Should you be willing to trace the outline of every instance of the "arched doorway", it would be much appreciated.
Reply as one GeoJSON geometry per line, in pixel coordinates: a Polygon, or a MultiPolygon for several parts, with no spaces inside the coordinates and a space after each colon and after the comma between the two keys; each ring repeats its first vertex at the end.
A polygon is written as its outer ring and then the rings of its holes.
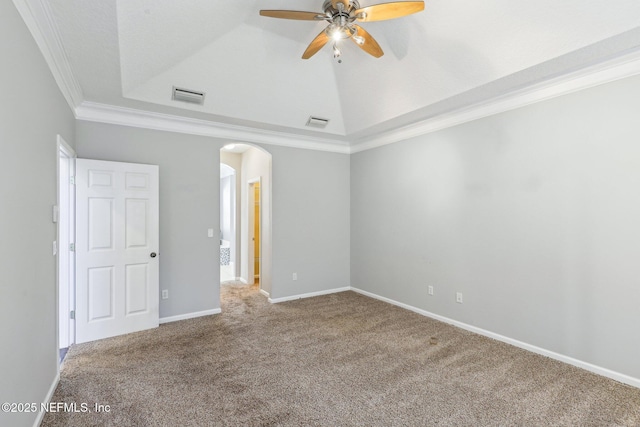
{"type": "MultiPolygon", "coordinates": [[[[233,268],[235,272],[234,280],[251,285],[255,283],[259,286],[260,292],[268,296],[272,293],[271,272],[272,248],[271,215],[271,195],[272,155],[262,148],[247,144],[229,144],[222,148],[220,154],[221,170],[229,168],[235,170],[235,218],[236,224],[234,236],[236,242],[235,247],[230,247],[229,251],[234,251],[235,261],[233,268]]],[[[221,186],[221,198],[226,194],[221,186]]],[[[222,230],[222,237],[230,235],[222,230]]],[[[221,254],[227,250],[221,246],[221,254]]],[[[226,241],[231,239],[226,239],[221,244],[226,245],[226,241]]],[[[221,226],[223,216],[221,211],[221,226]]],[[[221,273],[224,266],[221,265],[221,273]]]]}

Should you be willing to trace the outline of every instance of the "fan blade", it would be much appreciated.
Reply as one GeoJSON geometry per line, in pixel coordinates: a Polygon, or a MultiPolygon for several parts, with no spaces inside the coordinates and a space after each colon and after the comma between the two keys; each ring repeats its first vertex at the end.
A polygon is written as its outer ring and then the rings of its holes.
{"type": "Polygon", "coordinates": [[[287,10],[260,10],[260,15],[275,18],[287,19],[298,20],[322,20],[327,19],[325,15],[321,13],[287,10]]]}
{"type": "Polygon", "coordinates": [[[357,30],[356,35],[361,37],[364,39],[364,43],[361,44],[355,41],[353,37],[351,39],[362,49],[366,52],[375,57],[378,58],[384,55],[384,53],[382,49],[376,41],[368,32],[358,25],[353,25],[357,30]]]}
{"type": "Polygon", "coordinates": [[[330,39],[325,30],[323,30],[310,44],[307,48],[303,54],[302,59],[308,59],[317,53],[330,39]]]}
{"type": "Polygon", "coordinates": [[[374,5],[356,10],[355,14],[358,20],[362,22],[378,21],[392,19],[401,17],[415,13],[424,10],[424,1],[403,1],[401,2],[393,2],[374,5]]]}

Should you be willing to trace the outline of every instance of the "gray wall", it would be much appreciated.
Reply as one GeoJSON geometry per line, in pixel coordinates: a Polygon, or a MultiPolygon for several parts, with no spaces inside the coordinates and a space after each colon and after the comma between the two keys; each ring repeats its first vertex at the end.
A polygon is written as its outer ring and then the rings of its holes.
{"type": "MultiPolygon", "coordinates": [[[[236,198],[235,189],[235,174],[221,178],[220,189],[220,217],[221,221],[220,228],[221,238],[229,241],[232,246],[235,247],[235,229],[234,225],[235,217],[235,202],[236,198]]],[[[235,261],[235,254],[230,255],[231,261],[235,261]]]]}
{"type": "Polygon", "coordinates": [[[277,298],[349,286],[350,266],[350,224],[349,156],[346,155],[280,147],[267,147],[273,158],[273,217],[272,221],[273,237],[273,284],[271,298],[277,298]],[[298,281],[292,281],[292,272],[298,272],[298,281]]]}
{"type": "MultiPolygon", "coordinates": [[[[37,46],[11,1],[1,1],[0,6],[0,80],[4,82],[3,94],[0,98],[0,142],[2,146],[2,165],[0,169],[0,263],[0,367],[0,402],[43,402],[57,374],[56,260],[52,253],[52,243],[56,238],[56,228],[52,220],[52,206],[56,204],[57,151],[56,138],[58,133],[70,144],[74,144],[74,119],[70,108],[61,94],[37,46]]],[[[0,411],[0,425],[23,426],[33,425],[37,414],[7,414],[0,411]]]]}
{"type": "Polygon", "coordinates": [[[160,302],[160,318],[220,308],[218,287],[220,275],[219,252],[219,192],[220,188],[219,151],[222,144],[202,137],[128,127],[77,121],[77,155],[81,158],[159,165],[160,177],[160,288],[169,290],[169,298],[160,302]],[[214,228],[215,234],[212,239],[206,235],[209,228],[214,228]]]}
{"type": "MultiPolygon", "coordinates": [[[[77,121],[77,148],[79,157],[128,162],[156,164],[160,166],[160,289],[169,289],[170,299],[161,301],[160,316],[166,317],[190,313],[219,307],[219,241],[207,238],[207,228],[219,228],[219,174],[220,148],[229,141],[121,126],[77,121]]],[[[263,146],[272,156],[272,271],[271,296],[277,298],[349,286],[349,155],[271,146],[263,146]],[[294,282],[290,279],[293,271],[299,272],[299,280],[294,282]]]]}
{"type": "Polygon", "coordinates": [[[640,77],[634,77],[536,104],[399,143],[355,154],[351,158],[351,284],[355,287],[530,344],[635,377],[640,379],[640,342],[638,338],[640,282],[640,77]],[[455,304],[455,291],[463,292],[464,304],[455,304]],[[435,286],[435,296],[427,296],[427,285],[435,286]]]}

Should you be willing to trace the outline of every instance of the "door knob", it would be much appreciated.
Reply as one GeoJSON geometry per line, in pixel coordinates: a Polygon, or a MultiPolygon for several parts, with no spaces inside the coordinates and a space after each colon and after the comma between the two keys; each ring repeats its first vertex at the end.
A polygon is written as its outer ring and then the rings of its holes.
{"type": "Polygon", "coordinates": [[[154,258],[158,255],[154,252],[152,252],[150,255],[151,258],[154,258]]]}

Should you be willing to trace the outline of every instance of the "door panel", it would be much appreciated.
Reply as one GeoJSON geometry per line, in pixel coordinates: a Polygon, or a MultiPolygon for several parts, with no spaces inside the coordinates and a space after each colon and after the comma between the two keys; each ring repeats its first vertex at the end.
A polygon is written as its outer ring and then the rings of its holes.
{"type": "Polygon", "coordinates": [[[143,199],[127,199],[125,208],[126,214],[125,227],[126,225],[125,238],[125,244],[127,249],[136,248],[147,248],[149,247],[147,239],[147,229],[146,225],[148,214],[148,201],[143,199]]]}
{"type": "Polygon", "coordinates": [[[78,159],[76,179],[77,203],[77,259],[76,342],[80,343],[156,327],[159,323],[159,259],[149,254],[158,252],[159,240],[159,217],[158,166],[78,159]]]}
{"type": "Polygon", "coordinates": [[[114,277],[113,271],[113,267],[103,267],[101,268],[90,268],[88,271],[88,279],[87,283],[89,307],[88,308],[88,319],[89,323],[106,319],[111,319],[114,317],[113,312],[113,297],[114,285],[113,281],[114,277]]]}
{"type": "Polygon", "coordinates": [[[113,250],[114,231],[113,228],[113,217],[114,203],[113,199],[99,198],[90,198],[88,201],[88,251],[109,250],[113,250]]]}
{"type": "Polygon", "coordinates": [[[126,289],[125,312],[127,316],[135,314],[144,313],[148,311],[148,302],[146,296],[148,292],[147,288],[148,280],[148,265],[144,264],[137,265],[126,265],[125,285],[126,289]]]}

